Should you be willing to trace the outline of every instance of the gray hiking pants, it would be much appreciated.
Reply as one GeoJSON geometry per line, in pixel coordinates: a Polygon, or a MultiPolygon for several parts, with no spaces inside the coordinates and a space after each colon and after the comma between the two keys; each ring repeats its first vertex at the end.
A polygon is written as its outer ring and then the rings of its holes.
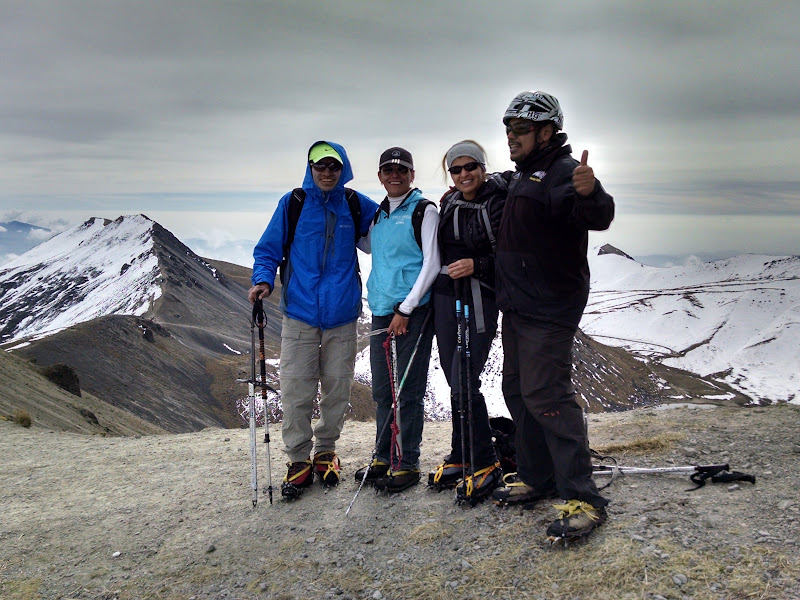
{"type": "Polygon", "coordinates": [[[336,450],[334,445],[340,436],[349,402],[354,373],[357,335],[355,321],[333,329],[324,330],[284,316],[282,324],[280,367],[280,383],[283,412],[282,433],[284,448],[291,462],[309,460],[313,446],[314,453],[336,450]],[[311,424],[314,402],[320,389],[320,417],[314,429],[311,424]]]}

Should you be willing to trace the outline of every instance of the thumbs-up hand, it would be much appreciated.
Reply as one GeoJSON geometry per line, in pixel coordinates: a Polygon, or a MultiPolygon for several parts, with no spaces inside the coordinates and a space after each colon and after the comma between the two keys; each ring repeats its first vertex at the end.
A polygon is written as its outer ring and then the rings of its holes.
{"type": "Polygon", "coordinates": [[[576,193],[582,196],[588,196],[593,192],[595,185],[595,179],[592,167],[588,166],[588,150],[584,150],[581,159],[580,164],[573,170],[573,186],[576,193]]]}

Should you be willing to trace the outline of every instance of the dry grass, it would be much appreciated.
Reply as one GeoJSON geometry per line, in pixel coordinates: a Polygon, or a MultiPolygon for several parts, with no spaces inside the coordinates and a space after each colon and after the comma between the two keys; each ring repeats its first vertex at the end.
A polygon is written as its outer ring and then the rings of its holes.
{"type": "Polygon", "coordinates": [[[502,555],[479,559],[468,557],[472,568],[463,571],[455,565],[449,570],[408,562],[392,568],[392,587],[387,592],[393,597],[415,600],[438,598],[455,600],[473,598],[554,599],[591,598],[595,600],[634,600],[650,598],[655,594],[668,598],[690,597],[696,600],[760,598],[766,600],[781,600],[781,592],[772,589],[772,579],[792,579],[800,575],[798,567],[780,553],[760,547],[735,550],[724,555],[713,555],[663,542],[645,550],[641,543],[608,535],[600,544],[596,537],[591,544],[575,543],[567,549],[558,546],[546,549],[505,541],[502,555]],[[681,585],[672,578],[681,575],[687,578],[681,585]]]}
{"type": "Polygon", "coordinates": [[[698,600],[743,600],[747,599],[782,600],[786,584],[800,578],[800,565],[782,553],[764,546],[708,549],[702,546],[686,547],[672,540],[647,541],[630,539],[623,521],[611,521],[585,541],[573,542],[567,549],[561,545],[549,546],[536,534],[542,523],[531,528],[530,513],[520,519],[512,515],[502,526],[489,528],[474,547],[468,543],[458,548],[458,531],[481,526],[463,519],[446,522],[448,531],[441,531],[442,523],[431,523],[430,518],[403,533],[398,531],[397,546],[408,558],[389,561],[380,580],[392,582],[381,587],[355,566],[349,576],[340,579],[340,586],[348,592],[362,594],[374,586],[389,598],[463,600],[483,598],[569,600],[576,598],[599,600],[645,600],[657,595],[670,599],[688,597],[698,600]],[[432,548],[441,554],[451,554],[451,561],[421,561],[414,557],[430,555],[432,548]],[[465,569],[460,563],[462,557],[470,563],[465,569]]]}
{"type": "Polygon", "coordinates": [[[42,588],[43,582],[41,578],[35,578],[33,579],[21,579],[0,581],[0,596],[5,600],[37,600],[42,597],[40,593],[42,588]]]}
{"type": "Polygon", "coordinates": [[[450,522],[444,523],[431,519],[424,523],[413,527],[406,536],[406,540],[410,543],[418,545],[430,545],[437,540],[449,538],[453,533],[457,523],[450,522]]]}
{"type": "Polygon", "coordinates": [[[626,442],[620,443],[611,443],[599,446],[596,450],[602,454],[645,454],[655,452],[661,452],[670,450],[676,443],[685,440],[685,435],[681,433],[664,433],[649,437],[638,437],[626,442]]]}
{"type": "Polygon", "coordinates": [[[13,421],[19,425],[26,428],[30,428],[32,424],[32,418],[28,411],[21,409],[14,410],[13,421]]]}

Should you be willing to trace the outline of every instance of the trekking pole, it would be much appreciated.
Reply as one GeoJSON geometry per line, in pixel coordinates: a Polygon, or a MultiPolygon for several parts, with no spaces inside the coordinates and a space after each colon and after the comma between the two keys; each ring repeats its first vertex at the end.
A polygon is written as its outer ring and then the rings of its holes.
{"type": "MultiPolygon", "coordinates": [[[[386,418],[377,437],[370,461],[367,466],[359,486],[355,494],[346,511],[345,516],[348,515],[366,481],[368,474],[377,454],[379,442],[383,435],[392,417],[391,411],[386,418]]],[[[422,338],[425,331],[431,318],[432,312],[433,311],[429,310],[422,325],[420,332],[410,357],[397,391],[398,397],[403,388],[411,366],[415,357],[422,338]]]]}
{"type": "Polygon", "coordinates": [[[367,338],[382,334],[387,333],[388,329],[389,328],[383,328],[381,329],[375,330],[368,333],[367,334],[359,335],[357,339],[360,342],[366,338],[367,338]]]}
{"type": "Polygon", "coordinates": [[[402,461],[402,444],[401,421],[401,413],[399,407],[399,389],[397,355],[397,340],[396,335],[391,335],[389,340],[391,352],[391,360],[390,375],[393,391],[393,401],[392,412],[394,415],[394,421],[391,425],[392,434],[390,458],[390,466],[394,471],[395,465],[392,459],[395,455],[397,458],[397,469],[398,471],[402,461]]]}
{"type": "Polygon", "coordinates": [[[249,408],[249,429],[251,464],[251,477],[252,499],[253,508],[257,506],[258,500],[257,464],[256,443],[256,423],[255,400],[256,399],[255,386],[256,377],[255,372],[255,315],[251,321],[251,377],[248,382],[249,408]]]}
{"type": "MultiPolygon", "coordinates": [[[[267,489],[269,496],[270,504],[273,504],[273,491],[271,473],[270,440],[269,431],[269,416],[267,408],[267,388],[275,392],[266,382],[265,346],[264,331],[266,326],[267,320],[266,314],[264,310],[262,300],[258,299],[254,304],[253,313],[253,320],[257,322],[259,342],[260,382],[264,416],[264,441],[266,449],[267,463],[268,485],[267,489]]],[[[254,443],[255,434],[251,433],[252,438],[254,443]]]]}
{"type": "Polygon", "coordinates": [[[464,333],[463,328],[461,296],[463,292],[463,282],[460,278],[453,280],[455,297],[455,306],[457,326],[457,377],[459,408],[460,428],[462,479],[466,481],[466,468],[465,464],[466,460],[465,433],[464,388],[463,382],[462,365],[464,356],[463,337],[464,333]]]}
{"type": "Polygon", "coordinates": [[[709,478],[714,482],[721,482],[744,481],[755,484],[755,476],[736,471],[728,472],[730,468],[728,464],[682,466],[649,468],[608,465],[593,465],[593,475],[603,476],[608,475],[614,478],[619,474],[625,475],[669,473],[691,473],[690,479],[697,486],[689,491],[702,487],[709,478]]]}
{"type": "MultiPolygon", "coordinates": [[[[470,334],[469,321],[470,323],[470,306],[465,292],[463,303],[464,321],[465,321],[464,332],[465,362],[465,374],[467,393],[467,415],[469,438],[470,476],[474,476],[475,471],[474,458],[473,423],[472,400],[472,385],[471,378],[472,374],[471,361],[470,334]]],[[[471,485],[467,487],[467,497],[471,496],[471,485]]],[[[468,290],[468,287],[462,285],[462,290],[468,290]]]]}

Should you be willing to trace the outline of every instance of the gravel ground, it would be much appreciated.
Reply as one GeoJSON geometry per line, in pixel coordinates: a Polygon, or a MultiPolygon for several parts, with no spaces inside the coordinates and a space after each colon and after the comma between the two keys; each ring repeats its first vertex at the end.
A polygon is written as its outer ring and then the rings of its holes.
{"type": "MultiPolygon", "coordinates": [[[[281,501],[279,489],[286,468],[278,426],[272,426],[273,505],[263,493],[256,508],[251,503],[248,430],[208,430],[191,434],[116,438],[52,432],[0,422],[0,520],[0,595],[3,599],[268,598],[521,598],[571,599],[800,598],[799,518],[800,406],[784,406],[650,409],[589,416],[592,447],[612,450],[622,466],[665,466],[722,463],[757,476],[757,483],[711,484],[693,492],[686,474],[630,475],[618,478],[604,492],[611,500],[608,522],[589,537],[566,547],[548,544],[543,532],[556,513],[547,502],[527,511],[485,503],[474,507],[454,505],[452,493],[427,490],[424,484],[387,498],[365,487],[348,516],[344,513],[357,488],[352,474],[371,454],[375,423],[347,422],[338,450],[343,462],[343,482],[335,489],[311,488],[296,502],[281,501]]],[[[449,423],[426,423],[423,444],[423,469],[432,469],[448,448],[449,423]]],[[[260,485],[266,486],[266,451],[259,443],[260,485]]]]}

